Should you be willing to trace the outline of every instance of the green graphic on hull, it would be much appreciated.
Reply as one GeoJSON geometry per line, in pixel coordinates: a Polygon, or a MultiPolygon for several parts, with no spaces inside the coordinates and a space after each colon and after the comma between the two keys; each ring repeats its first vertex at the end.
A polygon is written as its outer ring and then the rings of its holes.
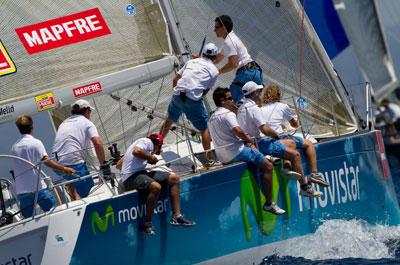
{"type": "Polygon", "coordinates": [[[111,225],[114,226],[115,222],[114,210],[113,209],[111,205],[108,205],[106,209],[106,212],[103,218],[101,218],[97,211],[95,211],[92,213],[91,220],[91,225],[93,233],[96,237],[96,230],[95,225],[96,225],[99,231],[103,232],[103,233],[107,231],[108,227],[109,220],[111,217],[111,225]]]}
{"type": "MultiPolygon", "coordinates": [[[[256,181],[253,175],[246,169],[241,178],[240,185],[240,199],[242,218],[247,242],[251,240],[251,227],[248,214],[247,205],[249,207],[256,220],[258,227],[263,234],[268,235],[272,233],[275,227],[277,216],[268,212],[263,211],[262,207],[266,201],[265,196],[256,181]]],[[[280,189],[283,193],[283,198],[285,202],[285,208],[287,217],[290,217],[291,211],[290,194],[287,180],[280,177],[280,168],[276,168],[273,170],[272,183],[273,183],[272,190],[272,195],[273,201],[277,201],[280,189]]]]}

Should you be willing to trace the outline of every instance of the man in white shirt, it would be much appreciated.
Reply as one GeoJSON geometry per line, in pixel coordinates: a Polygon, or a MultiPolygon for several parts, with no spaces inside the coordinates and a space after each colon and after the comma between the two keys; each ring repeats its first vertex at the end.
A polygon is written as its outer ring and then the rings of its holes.
{"type": "Polygon", "coordinates": [[[150,235],[155,235],[155,231],[152,225],[152,218],[155,206],[161,191],[162,185],[168,185],[170,188],[170,194],[172,206],[173,216],[170,221],[171,225],[194,226],[195,222],[185,219],[181,213],[180,208],[180,181],[178,176],[172,172],[157,170],[146,170],[147,163],[156,164],[158,160],[155,154],[159,155],[162,147],[163,141],[162,135],[156,133],[144,138],[138,139],[129,146],[123,158],[117,163],[117,168],[121,169],[121,173],[123,184],[125,190],[131,190],[136,189],[140,192],[147,192],[146,213],[145,222],[143,226],[144,233],[150,235]]]}
{"type": "MultiPolygon", "coordinates": [[[[94,124],[90,120],[91,113],[94,109],[89,102],[81,98],[71,105],[72,108],[71,113],[73,115],[62,122],[58,129],[53,147],[53,151],[59,159],[58,162],[75,170],[79,176],[83,177],[89,175],[89,171],[85,162],[84,154],[84,150],[90,147],[89,142],[90,140],[93,144],[101,168],[105,175],[109,170],[109,166],[105,165],[104,166],[105,158],[103,143],[94,124]]],[[[93,179],[90,177],[72,183],[71,185],[66,185],[72,200],[76,200],[87,196],[94,185],[93,179]]],[[[64,179],[69,180],[73,180],[77,178],[70,175],[63,175],[64,179]]],[[[55,172],[60,175],[58,171],[55,172]]]]}
{"type": "Polygon", "coordinates": [[[213,166],[218,164],[212,159],[212,153],[208,151],[211,147],[211,141],[208,128],[207,127],[208,115],[202,99],[214,85],[218,76],[218,70],[213,62],[215,60],[218,49],[213,43],[209,43],[204,46],[204,50],[202,57],[190,60],[178,71],[173,81],[174,93],[168,108],[168,117],[161,126],[160,133],[164,138],[167,135],[173,122],[177,122],[182,113],[192,122],[193,126],[201,132],[202,143],[205,153],[207,161],[205,166],[213,166]]]}
{"type": "Polygon", "coordinates": [[[262,116],[265,118],[267,125],[279,133],[279,139],[290,139],[295,141],[297,149],[302,149],[304,152],[310,168],[311,174],[307,176],[309,181],[325,187],[330,185],[326,182],[322,173],[318,172],[317,163],[317,157],[315,148],[312,142],[297,136],[292,136],[287,134],[283,134],[282,123],[288,121],[292,127],[296,128],[299,127],[299,123],[288,105],[280,102],[281,98],[281,93],[279,87],[276,85],[269,85],[264,91],[262,99],[263,105],[261,108],[262,116]]]}
{"type": "Polygon", "coordinates": [[[237,69],[235,77],[230,87],[234,102],[239,103],[243,97],[242,89],[243,85],[249,81],[253,81],[260,85],[263,83],[262,69],[250,56],[244,44],[232,30],[233,28],[233,23],[231,18],[227,15],[221,15],[215,19],[215,26],[214,31],[219,38],[223,38],[224,42],[216,58],[215,64],[220,63],[223,58],[227,57],[228,61],[219,71],[220,75],[237,69]]]}
{"type": "Polygon", "coordinates": [[[314,190],[311,185],[308,184],[305,178],[301,162],[301,157],[299,153],[295,148],[292,140],[285,139],[279,140],[279,136],[276,131],[267,126],[266,121],[262,115],[261,108],[256,104],[260,101],[260,97],[263,86],[259,85],[252,81],[248,81],[243,87],[243,91],[245,98],[238,111],[238,122],[245,132],[251,135],[257,141],[260,152],[266,155],[272,155],[272,156],[290,160],[295,171],[300,175],[298,180],[300,184],[300,195],[310,197],[320,197],[323,193],[314,190]]]}
{"type": "MultiPolygon", "coordinates": [[[[53,195],[46,189],[52,189],[51,179],[43,180],[37,170],[27,163],[22,161],[16,160],[14,164],[15,188],[19,200],[22,215],[26,218],[31,217],[33,213],[33,208],[35,201],[35,194],[38,190],[37,202],[43,211],[48,211],[55,205],[56,201],[53,195]]],[[[12,147],[12,151],[13,155],[20,157],[30,162],[36,166],[43,161],[44,164],[49,167],[67,174],[76,173],[73,169],[66,167],[48,159],[48,155],[42,142],[32,136],[33,128],[33,119],[29,116],[24,115],[17,118],[16,125],[21,135],[20,139],[17,140],[12,147]]]]}
{"type": "Polygon", "coordinates": [[[210,116],[209,125],[210,132],[218,159],[224,163],[230,163],[242,161],[252,164],[259,168],[263,173],[262,177],[264,184],[266,202],[263,206],[263,210],[278,215],[286,213],[276,203],[272,201],[272,174],[273,166],[261,153],[257,151],[250,136],[243,131],[239,125],[234,112],[236,107],[230,91],[226,88],[219,88],[214,91],[213,97],[214,102],[217,107],[216,111],[210,116]],[[246,141],[246,146],[242,143],[246,141]]]}

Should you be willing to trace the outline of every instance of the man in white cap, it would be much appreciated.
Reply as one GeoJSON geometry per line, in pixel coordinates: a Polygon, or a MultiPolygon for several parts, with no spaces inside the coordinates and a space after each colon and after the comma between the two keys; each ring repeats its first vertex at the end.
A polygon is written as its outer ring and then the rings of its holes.
{"type": "MultiPolygon", "coordinates": [[[[72,116],[62,122],[58,129],[52,151],[56,154],[59,159],[59,163],[74,169],[81,177],[89,175],[89,171],[85,162],[84,154],[84,150],[89,147],[89,140],[93,143],[94,148],[101,167],[103,171],[107,171],[104,165],[105,157],[103,143],[94,124],[90,120],[91,113],[94,109],[87,100],[81,99],[71,105],[72,111],[71,109],[72,116]]],[[[88,196],[91,188],[93,187],[94,183],[92,178],[88,178],[71,183],[73,185],[66,185],[72,200],[76,200],[88,196]]],[[[68,180],[72,180],[76,178],[71,175],[63,175],[64,178],[68,180]]],[[[62,175],[61,172],[56,172],[57,174],[62,175]]]]}
{"type": "Polygon", "coordinates": [[[315,191],[305,178],[301,162],[301,157],[299,153],[295,148],[295,144],[293,140],[289,139],[279,139],[279,135],[276,131],[267,126],[267,123],[258,104],[261,99],[260,97],[263,87],[262,85],[257,85],[254,81],[249,81],[244,85],[242,90],[245,98],[237,113],[238,121],[241,128],[257,142],[260,152],[264,154],[289,160],[292,164],[296,174],[301,187],[300,191],[300,195],[310,197],[320,197],[324,193],[317,191],[315,191]]]}
{"type": "MultiPolygon", "coordinates": [[[[211,147],[211,140],[207,126],[208,116],[206,109],[203,102],[203,98],[214,85],[218,76],[218,70],[214,64],[218,49],[215,44],[209,43],[204,46],[202,57],[190,60],[178,71],[173,81],[174,93],[168,108],[168,117],[161,126],[160,133],[165,139],[173,122],[177,122],[182,113],[192,122],[193,126],[201,132],[202,142],[204,150],[209,150],[211,147]]],[[[205,154],[207,159],[206,166],[213,166],[218,164],[212,159],[212,153],[207,151],[205,154]]]]}

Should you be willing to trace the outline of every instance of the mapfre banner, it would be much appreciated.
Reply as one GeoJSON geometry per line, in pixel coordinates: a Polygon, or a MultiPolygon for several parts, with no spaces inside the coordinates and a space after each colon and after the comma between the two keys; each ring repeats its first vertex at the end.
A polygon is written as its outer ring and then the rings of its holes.
{"type": "Polygon", "coordinates": [[[107,25],[98,8],[94,8],[89,10],[50,20],[27,26],[15,29],[18,36],[28,53],[32,54],[60,47],[111,34],[111,32],[107,25]]]}

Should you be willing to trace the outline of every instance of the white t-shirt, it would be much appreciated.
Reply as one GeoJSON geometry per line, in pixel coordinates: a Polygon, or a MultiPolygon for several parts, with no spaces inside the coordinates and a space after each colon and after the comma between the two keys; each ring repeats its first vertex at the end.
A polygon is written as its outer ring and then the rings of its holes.
{"type": "MultiPolygon", "coordinates": [[[[29,134],[24,134],[12,147],[12,151],[13,155],[17,156],[29,161],[36,166],[47,154],[45,148],[42,142],[29,134]]],[[[16,193],[19,194],[36,192],[37,188],[38,175],[31,165],[21,161],[15,160],[14,164],[15,184],[16,193]]],[[[40,178],[38,190],[46,188],[44,181],[40,178]]]]}
{"type": "Polygon", "coordinates": [[[175,88],[174,89],[174,94],[177,95],[181,92],[186,92],[186,96],[191,99],[197,101],[201,99],[204,91],[208,89],[213,87],[217,79],[219,71],[210,59],[201,57],[202,58],[198,58],[190,60],[178,71],[178,74],[183,77],[179,79],[175,88]]]}
{"type": "Polygon", "coordinates": [[[79,163],[84,162],[84,155],[83,150],[90,146],[89,141],[94,137],[99,136],[97,129],[92,122],[82,115],[73,115],[68,118],[59,126],[55,139],[52,152],[56,152],[59,158],[59,162],[65,165],[74,165],[79,163]]]}
{"type": "Polygon", "coordinates": [[[123,163],[121,171],[121,176],[122,174],[121,180],[124,181],[127,179],[133,174],[139,171],[144,170],[147,164],[147,160],[142,159],[135,157],[132,153],[134,148],[136,147],[140,148],[149,153],[153,153],[154,146],[152,142],[149,138],[140,138],[131,144],[128,148],[123,158],[123,163]]]}
{"type": "Polygon", "coordinates": [[[259,127],[264,124],[266,124],[266,122],[264,118],[263,117],[261,110],[254,101],[248,98],[244,98],[243,103],[240,107],[238,111],[237,118],[240,126],[246,133],[250,134],[251,137],[255,137],[258,139],[262,138],[261,137],[261,133],[259,127]]]}
{"type": "Polygon", "coordinates": [[[209,120],[208,125],[210,133],[215,149],[218,160],[222,161],[224,163],[228,163],[239,154],[242,150],[244,146],[243,142],[233,133],[232,129],[240,126],[234,113],[227,109],[219,106],[211,116],[209,120]]]}
{"type": "Polygon", "coordinates": [[[266,121],[266,123],[269,127],[273,129],[279,133],[283,133],[282,124],[283,122],[292,120],[295,116],[291,110],[288,105],[280,102],[272,102],[274,103],[269,103],[261,107],[262,114],[266,121]]]}
{"type": "Polygon", "coordinates": [[[235,55],[237,55],[239,60],[238,64],[238,68],[239,68],[248,63],[252,61],[252,59],[247,50],[247,49],[242,42],[233,31],[231,31],[224,40],[224,42],[219,52],[220,53],[224,55],[225,57],[229,57],[235,55]]]}

